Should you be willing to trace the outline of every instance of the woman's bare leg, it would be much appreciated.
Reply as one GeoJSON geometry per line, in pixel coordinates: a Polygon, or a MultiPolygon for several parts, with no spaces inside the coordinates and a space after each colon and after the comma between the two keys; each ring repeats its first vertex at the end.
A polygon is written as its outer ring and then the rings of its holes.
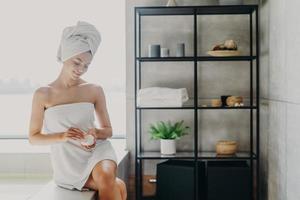
{"type": "Polygon", "coordinates": [[[127,192],[126,185],[123,180],[122,180],[118,178],[116,178],[116,182],[120,191],[122,199],[122,200],[126,200],[127,198],[127,192]]]}
{"type": "Polygon", "coordinates": [[[102,200],[126,200],[127,198],[127,192],[125,183],[120,179],[115,177],[116,173],[116,164],[112,161],[108,160],[104,160],[100,162],[94,167],[94,168],[90,176],[85,185],[85,187],[89,188],[93,190],[98,191],[99,196],[98,198],[102,200]]]}
{"type": "Polygon", "coordinates": [[[92,174],[90,174],[90,175],[84,186],[86,188],[88,188],[95,191],[98,191],[98,189],[96,184],[94,180],[93,179],[92,174]]]}

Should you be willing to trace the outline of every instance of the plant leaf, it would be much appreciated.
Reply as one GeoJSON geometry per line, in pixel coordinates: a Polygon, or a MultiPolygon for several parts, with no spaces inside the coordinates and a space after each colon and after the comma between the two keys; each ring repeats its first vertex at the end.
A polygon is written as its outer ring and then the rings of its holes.
{"type": "Polygon", "coordinates": [[[168,122],[160,121],[156,122],[156,124],[155,125],[151,124],[150,125],[149,133],[151,134],[151,139],[177,139],[189,133],[185,132],[190,128],[187,126],[183,126],[184,120],[179,121],[172,124],[170,120],[166,121],[168,122]]]}

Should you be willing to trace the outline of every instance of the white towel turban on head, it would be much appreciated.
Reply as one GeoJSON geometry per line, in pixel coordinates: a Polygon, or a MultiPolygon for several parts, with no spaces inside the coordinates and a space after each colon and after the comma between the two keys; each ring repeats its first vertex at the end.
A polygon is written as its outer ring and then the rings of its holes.
{"type": "Polygon", "coordinates": [[[63,62],[72,57],[79,54],[84,52],[91,51],[92,55],[93,56],[94,56],[100,44],[101,40],[101,36],[99,32],[93,25],[83,21],[78,21],[76,25],[75,26],[71,26],[64,28],[62,35],[61,41],[58,50],[57,55],[57,59],[59,62],[63,62]]]}

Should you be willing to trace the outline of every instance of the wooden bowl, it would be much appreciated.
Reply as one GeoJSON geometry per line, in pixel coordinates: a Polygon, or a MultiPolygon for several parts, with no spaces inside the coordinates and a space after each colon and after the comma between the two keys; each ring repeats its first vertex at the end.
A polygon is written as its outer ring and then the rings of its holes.
{"type": "Polygon", "coordinates": [[[229,106],[234,106],[237,102],[238,104],[243,103],[243,97],[239,96],[231,96],[226,99],[226,104],[229,106]]]}
{"type": "Polygon", "coordinates": [[[236,153],[237,149],[237,143],[236,141],[226,140],[223,140],[219,141],[216,145],[216,153],[219,155],[231,155],[236,153]]]}
{"type": "Polygon", "coordinates": [[[222,105],[222,101],[219,99],[212,99],[211,102],[211,106],[214,107],[221,107],[222,105]]]}
{"type": "Polygon", "coordinates": [[[213,50],[209,51],[206,53],[212,56],[220,57],[227,56],[239,56],[240,54],[241,53],[237,50],[214,50],[214,51],[213,50]]]}

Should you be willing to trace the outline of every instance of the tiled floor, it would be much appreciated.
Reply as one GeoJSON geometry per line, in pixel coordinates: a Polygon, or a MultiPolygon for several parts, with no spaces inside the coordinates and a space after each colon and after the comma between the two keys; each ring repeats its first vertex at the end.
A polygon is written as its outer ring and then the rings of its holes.
{"type": "Polygon", "coordinates": [[[50,178],[34,178],[36,179],[30,178],[32,179],[26,178],[0,178],[0,199],[3,200],[25,200],[29,199],[29,197],[39,191],[43,186],[45,184],[49,181],[50,181],[50,178]]]}

